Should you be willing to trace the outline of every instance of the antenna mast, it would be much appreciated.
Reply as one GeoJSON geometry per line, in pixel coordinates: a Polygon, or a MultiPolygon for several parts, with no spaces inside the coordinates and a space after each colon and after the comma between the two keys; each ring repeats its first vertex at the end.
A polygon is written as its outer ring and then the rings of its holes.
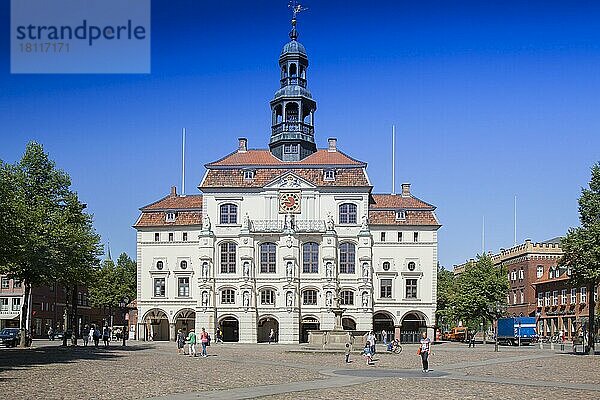
{"type": "Polygon", "coordinates": [[[181,195],[185,197],[185,144],[186,132],[186,128],[183,128],[182,131],[182,180],[181,195]]]}
{"type": "Polygon", "coordinates": [[[392,189],[391,194],[394,195],[395,193],[395,125],[392,125],[392,189]]]}

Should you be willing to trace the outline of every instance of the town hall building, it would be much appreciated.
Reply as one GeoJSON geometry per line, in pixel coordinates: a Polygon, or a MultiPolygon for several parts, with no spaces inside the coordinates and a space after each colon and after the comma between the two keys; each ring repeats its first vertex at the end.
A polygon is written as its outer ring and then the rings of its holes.
{"type": "Polygon", "coordinates": [[[142,213],[134,226],[137,231],[138,296],[137,301],[139,317],[137,337],[147,340],[174,340],[178,329],[204,328],[212,335],[220,327],[226,341],[265,342],[272,328],[280,344],[306,342],[309,330],[332,329],[335,323],[332,308],[343,308],[342,325],[347,330],[386,332],[405,341],[413,341],[425,329],[432,338],[436,310],[437,231],[441,226],[435,214],[435,207],[412,194],[410,184],[403,184],[401,194],[375,194],[367,173],[367,164],[342,152],[335,138],[329,138],[327,148],[317,149],[314,126],[317,104],[308,88],[308,55],[299,41],[294,17],[289,41],[279,56],[280,86],[270,103],[272,112],[271,133],[267,148],[252,149],[245,138],[240,138],[235,151],[208,164],[197,195],[179,195],[174,187],[167,196],[140,209],[142,213]]]}

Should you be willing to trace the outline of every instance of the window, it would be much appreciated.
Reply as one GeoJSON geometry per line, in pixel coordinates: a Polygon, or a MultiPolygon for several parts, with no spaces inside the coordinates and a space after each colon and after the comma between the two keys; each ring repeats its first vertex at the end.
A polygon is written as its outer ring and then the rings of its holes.
{"type": "Polygon", "coordinates": [[[520,303],[523,304],[524,302],[524,292],[522,288],[520,291],[520,303]]]}
{"type": "Polygon", "coordinates": [[[335,171],[332,169],[328,170],[325,170],[324,175],[324,180],[327,181],[331,181],[335,180],[335,171]]]}
{"type": "Polygon", "coordinates": [[[544,305],[546,306],[550,306],[550,292],[548,291],[546,292],[545,293],[545,301],[544,305]]]}
{"type": "Polygon", "coordinates": [[[345,290],[340,292],[340,304],[343,305],[354,305],[354,292],[347,290],[345,290]]]}
{"type": "Polygon", "coordinates": [[[407,268],[408,266],[409,271],[414,271],[416,267],[416,266],[415,262],[411,261],[410,263],[409,261],[407,268]]]}
{"type": "Polygon", "coordinates": [[[8,311],[9,309],[9,299],[7,298],[0,298],[0,311],[8,311]]]}
{"type": "Polygon", "coordinates": [[[160,240],[160,233],[155,233],[154,237],[154,241],[157,242],[161,241],[160,240]]]}
{"type": "Polygon", "coordinates": [[[537,305],[538,307],[542,307],[544,304],[544,300],[543,292],[539,292],[537,296],[537,305]]]}
{"type": "Polygon", "coordinates": [[[154,278],[154,297],[165,297],[166,290],[165,285],[165,278],[154,278]]]}
{"type": "Polygon", "coordinates": [[[276,273],[276,245],[273,243],[264,243],[260,245],[260,273],[276,273]]]}
{"type": "Polygon", "coordinates": [[[8,289],[9,287],[9,279],[6,277],[2,277],[1,280],[1,288],[4,289],[8,289]]]}
{"type": "Polygon", "coordinates": [[[536,276],[537,278],[541,278],[543,275],[544,271],[544,267],[542,265],[538,265],[537,267],[536,276]]]}
{"type": "Polygon", "coordinates": [[[174,212],[167,212],[166,215],[166,222],[175,222],[176,217],[176,213],[174,212]]]}
{"type": "Polygon", "coordinates": [[[514,269],[511,273],[511,277],[510,279],[511,281],[515,281],[516,279],[516,272],[514,269]]]}
{"type": "Polygon", "coordinates": [[[576,304],[577,302],[577,292],[576,288],[572,288],[571,291],[571,296],[570,303],[572,304],[576,304]]]}
{"type": "Polygon", "coordinates": [[[225,289],[221,291],[221,303],[224,304],[235,304],[235,291],[232,289],[225,289]]]}
{"type": "Polygon", "coordinates": [[[567,303],[567,289],[562,289],[561,292],[561,303],[562,305],[566,305],[567,303]]]}
{"type": "Polygon", "coordinates": [[[316,305],[317,303],[317,291],[315,290],[310,289],[308,290],[303,291],[303,305],[316,305]]]}
{"type": "Polygon", "coordinates": [[[190,278],[188,277],[179,277],[178,280],[178,296],[181,297],[189,297],[190,295],[190,278]]]}
{"type": "Polygon", "coordinates": [[[234,204],[224,204],[220,206],[220,224],[237,224],[237,206],[234,204]]]}
{"type": "Polygon", "coordinates": [[[21,285],[21,280],[17,279],[13,279],[13,288],[21,288],[22,284],[21,285]]]}
{"type": "Polygon", "coordinates": [[[284,147],[284,153],[287,154],[298,154],[299,152],[299,145],[297,144],[285,144],[284,147]]]}
{"type": "Polygon", "coordinates": [[[516,291],[513,291],[513,299],[512,304],[517,304],[517,295],[516,291]]]}
{"type": "Polygon", "coordinates": [[[406,282],[406,298],[409,299],[413,298],[417,298],[417,279],[407,279],[406,282]]]}
{"type": "Polygon", "coordinates": [[[187,265],[187,261],[184,260],[180,262],[180,268],[183,269],[187,269],[188,263],[187,265]]]}
{"type": "Polygon", "coordinates": [[[385,242],[386,238],[386,232],[381,232],[380,237],[381,242],[385,242]]]}
{"type": "Polygon", "coordinates": [[[552,294],[552,304],[553,306],[557,306],[558,304],[558,291],[556,290],[554,290],[552,294]]]}
{"type": "Polygon", "coordinates": [[[21,308],[21,298],[13,298],[12,301],[12,311],[19,311],[21,308]]]}
{"type": "Polygon", "coordinates": [[[357,224],[357,205],[350,203],[346,203],[339,206],[339,224],[357,224]]]}
{"type": "Polygon", "coordinates": [[[397,240],[398,242],[402,242],[402,232],[398,232],[397,236],[397,240]]]}
{"type": "Polygon", "coordinates": [[[168,240],[169,242],[173,242],[174,240],[174,235],[173,233],[169,233],[168,236],[168,240]]]}
{"type": "Polygon", "coordinates": [[[164,268],[164,264],[163,261],[157,261],[156,264],[156,269],[158,270],[162,270],[164,268]]]}
{"type": "Polygon", "coordinates": [[[524,278],[524,270],[522,269],[520,269],[518,275],[519,280],[523,280],[524,278]]]}
{"type": "Polygon", "coordinates": [[[381,279],[380,282],[380,298],[392,298],[392,279],[381,279]]]}
{"type": "Polygon", "coordinates": [[[303,273],[318,273],[318,257],[319,249],[317,243],[310,242],[303,244],[303,273]]]}
{"type": "Polygon", "coordinates": [[[255,171],[251,170],[246,170],[244,171],[243,172],[243,176],[244,180],[250,180],[254,179],[255,173],[255,171]]]}
{"type": "Polygon", "coordinates": [[[232,242],[228,242],[220,244],[220,253],[221,269],[221,273],[236,273],[236,244],[232,242]]]}
{"type": "Polygon", "coordinates": [[[188,236],[187,232],[183,232],[182,235],[182,241],[184,241],[184,242],[188,240],[188,236]]]}
{"type": "Polygon", "coordinates": [[[404,210],[397,210],[395,214],[396,220],[404,220],[406,216],[406,214],[404,210]]]}
{"type": "Polygon", "coordinates": [[[261,291],[261,295],[260,296],[262,305],[274,305],[274,301],[275,297],[274,291],[269,289],[270,290],[265,290],[261,291]]]}
{"type": "Polygon", "coordinates": [[[580,290],[580,302],[582,303],[586,303],[587,301],[587,296],[586,287],[581,287],[580,290]]]}
{"type": "Polygon", "coordinates": [[[418,242],[418,232],[414,232],[414,240],[412,241],[417,242],[418,242]]]}
{"type": "Polygon", "coordinates": [[[554,277],[554,271],[552,267],[549,268],[548,277],[549,279],[553,279],[554,277]]]}
{"type": "Polygon", "coordinates": [[[382,267],[384,271],[388,271],[390,268],[390,262],[386,261],[384,262],[383,263],[382,267]]]}
{"type": "Polygon", "coordinates": [[[340,273],[346,273],[350,274],[355,273],[355,248],[354,244],[350,243],[341,243],[340,246],[340,273]]]}

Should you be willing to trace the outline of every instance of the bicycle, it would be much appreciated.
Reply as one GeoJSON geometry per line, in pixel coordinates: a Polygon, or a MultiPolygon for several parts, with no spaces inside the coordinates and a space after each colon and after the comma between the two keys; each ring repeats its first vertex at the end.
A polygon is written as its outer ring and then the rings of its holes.
{"type": "Polygon", "coordinates": [[[402,351],[402,346],[398,343],[394,344],[393,342],[392,345],[391,349],[387,350],[394,354],[400,354],[402,351]]]}

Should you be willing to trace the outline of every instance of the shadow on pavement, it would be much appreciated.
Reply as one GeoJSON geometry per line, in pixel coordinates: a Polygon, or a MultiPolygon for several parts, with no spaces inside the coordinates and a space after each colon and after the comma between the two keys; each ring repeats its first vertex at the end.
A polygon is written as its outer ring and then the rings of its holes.
{"type": "Polygon", "coordinates": [[[9,348],[0,350],[0,372],[8,370],[37,365],[62,364],[78,360],[85,360],[114,359],[124,357],[123,353],[143,351],[154,348],[150,345],[142,344],[141,345],[129,346],[124,347],[115,345],[107,348],[90,346],[72,346],[64,347],[55,345],[37,346],[22,349],[20,348],[9,348]]]}

